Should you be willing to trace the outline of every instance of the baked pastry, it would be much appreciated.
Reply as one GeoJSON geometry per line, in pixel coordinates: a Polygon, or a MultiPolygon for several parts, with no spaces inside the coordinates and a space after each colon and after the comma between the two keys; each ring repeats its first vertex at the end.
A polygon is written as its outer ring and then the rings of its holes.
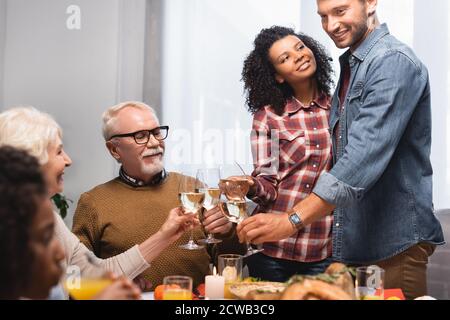
{"type": "Polygon", "coordinates": [[[291,278],[289,282],[290,284],[283,293],[281,298],[284,300],[353,300],[355,297],[355,291],[352,277],[347,266],[340,263],[333,263],[326,269],[325,273],[314,276],[295,276],[291,278]]]}
{"type": "Polygon", "coordinates": [[[333,276],[334,274],[338,278],[334,281],[334,285],[338,286],[344,290],[347,293],[354,299],[356,298],[354,282],[353,278],[347,266],[341,263],[333,263],[326,269],[325,274],[333,276]]]}

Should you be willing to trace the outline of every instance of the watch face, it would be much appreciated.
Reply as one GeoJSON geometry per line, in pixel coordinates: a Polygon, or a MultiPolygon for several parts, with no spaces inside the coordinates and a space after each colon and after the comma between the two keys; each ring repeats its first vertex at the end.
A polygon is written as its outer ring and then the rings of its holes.
{"type": "Polygon", "coordinates": [[[292,222],[295,224],[299,224],[300,223],[300,219],[297,214],[293,214],[292,216],[291,214],[291,218],[290,216],[292,222]]]}

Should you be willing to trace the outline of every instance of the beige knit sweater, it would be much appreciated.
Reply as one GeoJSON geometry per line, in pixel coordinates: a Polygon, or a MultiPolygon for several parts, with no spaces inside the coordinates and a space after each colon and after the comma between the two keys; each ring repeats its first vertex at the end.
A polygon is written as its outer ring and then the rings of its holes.
{"type": "MultiPolygon", "coordinates": [[[[74,217],[73,231],[88,248],[92,249],[98,257],[107,258],[127,250],[144,241],[151,235],[157,232],[166,219],[170,210],[180,205],[178,197],[179,174],[172,172],[162,184],[155,186],[148,186],[135,188],[128,185],[117,178],[99,186],[81,195],[74,217]]],[[[204,282],[205,275],[209,273],[210,256],[206,250],[186,250],[178,247],[182,244],[187,243],[189,236],[189,231],[178,240],[167,248],[152,262],[151,267],[143,272],[142,276],[153,284],[152,289],[163,282],[163,278],[168,275],[188,275],[194,279],[194,286],[204,282]]],[[[194,239],[199,239],[205,236],[201,229],[197,228],[194,232],[194,239]]],[[[224,240],[224,246],[228,252],[234,251],[231,245],[224,240]]]]}

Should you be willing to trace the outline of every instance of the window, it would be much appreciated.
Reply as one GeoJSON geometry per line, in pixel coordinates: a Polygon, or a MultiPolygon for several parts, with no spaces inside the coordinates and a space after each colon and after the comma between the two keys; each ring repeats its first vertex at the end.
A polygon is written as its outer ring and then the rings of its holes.
{"type": "Polygon", "coordinates": [[[300,2],[288,0],[275,1],[271,0],[235,0],[221,1],[199,0],[164,0],[165,23],[164,27],[163,64],[163,123],[170,123],[172,129],[167,142],[167,160],[169,167],[179,169],[185,164],[197,164],[232,163],[236,160],[245,166],[247,171],[251,173],[252,163],[249,139],[252,117],[246,110],[241,73],[244,60],[252,48],[253,40],[261,29],[278,24],[298,29],[298,23],[300,19],[300,2]]]}

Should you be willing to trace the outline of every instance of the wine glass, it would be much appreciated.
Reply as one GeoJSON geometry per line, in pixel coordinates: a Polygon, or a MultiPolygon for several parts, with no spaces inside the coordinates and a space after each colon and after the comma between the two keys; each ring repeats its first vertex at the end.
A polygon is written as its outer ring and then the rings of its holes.
{"type": "MultiPolygon", "coordinates": [[[[205,196],[203,204],[203,208],[208,211],[212,209],[218,205],[220,201],[221,192],[218,185],[220,178],[220,168],[209,168],[207,169],[198,169],[196,178],[201,184],[202,182],[202,187],[197,191],[204,193],[205,196]]],[[[198,240],[199,243],[205,244],[215,244],[223,241],[219,239],[216,239],[212,233],[208,233],[207,238],[198,240]]],[[[203,213],[202,216],[202,221],[203,219],[203,213]]]]}
{"type": "MultiPolygon", "coordinates": [[[[227,166],[224,170],[227,174],[226,176],[230,178],[221,179],[219,185],[220,190],[225,196],[227,200],[225,203],[221,202],[219,203],[219,207],[222,213],[230,222],[238,224],[248,217],[247,210],[247,202],[245,197],[249,190],[250,186],[248,179],[244,176],[242,176],[242,168],[236,164],[233,166],[227,166]]],[[[247,242],[247,251],[244,258],[263,251],[265,249],[259,248],[253,248],[250,243],[247,242]]]]}
{"type": "MultiPolygon", "coordinates": [[[[182,174],[180,178],[179,189],[179,198],[185,214],[198,214],[198,213],[202,207],[205,196],[205,194],[197,191],[203,186],[198,180],[187,174],[182,174]]],[[[187,244],[181,245],[180,244],[180,248],[191,250],[197,250],[205,247],[198,245],[194,242],[193,235],[193,228],[190,233],[190,238],[187,244]]]]}

